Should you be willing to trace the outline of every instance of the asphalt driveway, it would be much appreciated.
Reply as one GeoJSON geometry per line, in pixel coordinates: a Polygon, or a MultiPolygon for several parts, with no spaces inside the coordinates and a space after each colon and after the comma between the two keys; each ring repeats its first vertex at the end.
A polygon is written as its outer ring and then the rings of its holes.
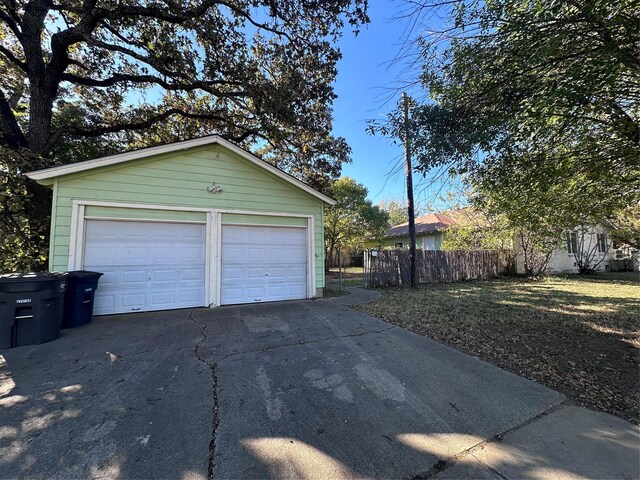
{"type": "Polygon", "coordinates": [[[344,304],[368,300],[373,293],[357,289],[351,296],[317,300],[103,317],[86,326],[64,332],[61,339],[47,344],[0,351],[0,478],[263,478],[267,477],[316,478],[374,477],[379,478],[577,478],[636,478],[640,473],[638,458],[639,429],[620,419],[568,405],[563,395],[407,331],[350,309],[344,304]]]}

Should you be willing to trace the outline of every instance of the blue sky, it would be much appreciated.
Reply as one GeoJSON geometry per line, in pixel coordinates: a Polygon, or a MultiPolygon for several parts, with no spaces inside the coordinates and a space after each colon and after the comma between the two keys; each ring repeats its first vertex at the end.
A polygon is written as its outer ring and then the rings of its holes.
{"type": "MultiPolygon", "coordinates": [[[[369,197],[374,203],[386,199],[404,200],[406,196],[402,146],[392,144],[390,139],[366,134],[367,119],[381,118],[395,106],[400,96],[402,82],[410,81],[413,74],[404,72],[405,64],[392,62],[402,48],[408,24],[405,20],[394,19],[403,7],[399,1],[387,0],[377,0],[371,3],[368,11],[371,22],[355,37],[352,32],[346,31],[339,45],[343,56],[338,66],[338,75],[334,90],[338,96],[334,104],[334,135],[345,137],[353,150],[353,162],[343,166],[343,175],[351,177],[369,188],[369,197]]],[[[424,206],[436,197],[433,188],[425,188],[426,182],[414,173],[415,194],[416,202],[424,206]]]]}

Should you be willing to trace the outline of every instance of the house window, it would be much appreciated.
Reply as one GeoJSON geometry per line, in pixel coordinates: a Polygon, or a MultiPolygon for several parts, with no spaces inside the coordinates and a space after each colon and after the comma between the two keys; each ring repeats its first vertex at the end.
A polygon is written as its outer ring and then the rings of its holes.
{"type": "Polygon", "coordinates": [[[607,242],[606,235],[604,234],[597,234],[597,242],[598,252],[601,253],[606,253],[608,249],[607,246],[607,242]]]}
{"type": "Polygon", "coordinates": [[[399,249],[403,248],[403,243],[401,242],[396,242],[395,244],[395,248],[399,248],[399,249]]]}
{"type": "Polygon", "coordinates": [[[431,236],[425,236],[424,239],[424,249],[427,250],[431,251],[436,250],[435,245],[435,238],[432,234],[431,236]]]}
{"type": "Polygon", "coordinates": [[[573,254],[578,253],[577,240],[577,233],[575,232],[570,232],[566,234],[566,238],[567,248],[569,254],[573,254]]]}

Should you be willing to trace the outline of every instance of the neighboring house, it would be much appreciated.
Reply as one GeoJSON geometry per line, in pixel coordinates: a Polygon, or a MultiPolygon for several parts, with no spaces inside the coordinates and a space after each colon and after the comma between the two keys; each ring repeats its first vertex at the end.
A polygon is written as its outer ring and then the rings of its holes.
{"type": "MultiPolygon", "coordinates": [[[[451,212],[443,213],[433,213],[421,216],[415,218],[416,241],[417,248],[424,250],[441,250],[445,231],[450,227],[461,223],[463,209],[451,212]]],[[[382,240],[369,240],[365,242],[365,248],[369,249],[376,248],[391,248],[404,249],[409,248],[409,226],[407,222],[390,227],[382,240]]]]}
{"type": "MultiPolygon", "coordinates": [[[[604,228],[600,227],[591,227],[586,229],[584,236],[578,231],[570,232],[564,235],[558,247],[552,252],[547,268],[547,273],[578,273],[579,269],[576,256],[586,255],[590,257],[591,263],[596,265],[596,270],[622,269],[611,262],[617,256],[622,258],[619,250],[614,250],[604,228]]],[[[420,216],[415,218],[416,234],[416,245],[418,249],[427,250],[441,250],[447,229],[456,226],[482,225],[487,222],[481,214],[475,213],[470,209],[464,208],[443,213],[420,216]]],[[[382,240],[370,240],[364,243],[366,249],[405,249],[409,248],[408,222],[390,227],[382,240]]],[[[518,273],[525,273],[522,249],[518,247],[518,241],[515,237],[509,244],[514,245],[516,252],[516,265],[518,273]]]]}
{"type": "Polygon", "coordinates": [[[96,293],[94,314],[105,314],[310,298],[322,295],[324,284],[323,233],[323,207],[334,204],[333,200],[239,147],[217,136],[209,136],[27,173],[29,177],[53,189],[49,269],[55,271],[87,269],[104,273],[96,293]]]}
{"type": "MultiPolygon", "coordinates": [[[[558,247],[552,251],[545,273],[553,274],[568,273],[579,273],[580,261],[593,265],[596,271],[610,271],[610,263],[615,255],[606,229],[601,226],[590,226],[575,231],[567,232],[563,235],[558,247]]],[[[522,249],[517,247],[516,265],[518,273],[525,273],[522,249]]],[[[513,242],[518,247],[518,240],[513,242]]]]}

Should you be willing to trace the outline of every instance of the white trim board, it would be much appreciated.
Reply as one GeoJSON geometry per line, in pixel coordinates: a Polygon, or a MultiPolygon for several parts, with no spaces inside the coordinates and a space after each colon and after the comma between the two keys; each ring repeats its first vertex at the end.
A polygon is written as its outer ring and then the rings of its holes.
{"type": "MultiPolygon", "coordinates": [[[[230,150],[244,159],[269,172],[283,180],[301,189],[316,198],[330,205],[335,205],[335,200],[321,193],[290,175],[278,169],[260,158],[217,135],[212,135],[195,139],[177,142],[94,159],[67,165],[58,166],[26,173],[26,176],[33,180],[40,182],[71,174],[107,166],[115,165],[151,156],[184,150],[201,146],[217,144],[230,150]]],[[[43,182],[49,184],[51,182],[43,182]]]]}
{"type": "Polygon", "coordinates": [[[248,223],[240,222],[242,223],[231,222],[227,222],[223,221],[222,224],[224,226],[237,226],[258,227],[262,227],[285,228],[294,228],[305,229],[309,227],[306,225],[293,225],[279,224],[257,223],[248,223]]]}
{"type": "Polygon", "coordinates": [[[203,225],[206,224],[206,221],[189,220],[164,219],[159,218],[157,219],[137,218],[123,217],[112,217],[90,216],[84,216],[84,220],[105,221],[133,222],[146,223],[169,223],[192,224],[199,224],[203,225]]]}
{"type": "Polygon", "coordinates": [[[120,202],[92,200],[84,200],[73,199],[72,205],[80,204],[84,206],[90,206],[111,207],[127,209],[152,210],[191,212],[208,212],[213,211],[223,214],[252,215],[259,216],[282,217],[287,217],[308,218],[314,214],[305,214],[282,212],[278,212],[254,210],[240,210],[215,208],[195,207],[190,207],[167,205],[144,204],[120,202]]]}

